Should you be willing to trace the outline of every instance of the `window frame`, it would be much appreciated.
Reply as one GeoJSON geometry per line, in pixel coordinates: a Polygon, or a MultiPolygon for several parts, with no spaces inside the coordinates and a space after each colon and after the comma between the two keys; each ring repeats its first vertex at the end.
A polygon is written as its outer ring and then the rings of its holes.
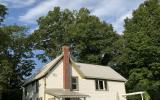
{"type": "Polygon", "coordinates": [[[79,89],[79,84],[78,77],[76,76],[72,76],[71,81],[71,89],[74,91],[78,91],[79,89]],[[74,77],[76,79],[76,83],[72,83],[74,82],[72,81],[74,77]],[[72,87],[73,84],[76,85],[76,89],[73,89],[73,85],[72,87]]]}
{"type": "Polygon", "coordinates": [[[96,79],[95,82],[95,90],[98,91],[108,91],[108,85],[107,80],[101,79],[96,79]],[[103,89],[101,89],[99,82],[102,81],[103,85],[103,89]]]}

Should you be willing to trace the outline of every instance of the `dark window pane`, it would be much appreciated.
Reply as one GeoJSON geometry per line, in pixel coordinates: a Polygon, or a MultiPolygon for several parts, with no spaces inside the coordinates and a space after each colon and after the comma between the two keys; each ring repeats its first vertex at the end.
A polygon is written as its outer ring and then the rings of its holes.
{"type": "Polygon", "coordinates": [[[75,77],[72,78],[72,83],[77,83],[77,78],[75,77]]]}
{"type": "Polygon", "coordinates": [[[77,89],[77,85],[76,84],[72,84],[72,89],[77,89]]]}
{"type": "Polygon", "coordinates": [[[99,81],[99,89],[104,89],[103,85],[103,81],[99,81]]]}
{"type": "Polygon", "coordinates": [[[95,81],[96,88],[98,91],[98,80],[95,81]]]}

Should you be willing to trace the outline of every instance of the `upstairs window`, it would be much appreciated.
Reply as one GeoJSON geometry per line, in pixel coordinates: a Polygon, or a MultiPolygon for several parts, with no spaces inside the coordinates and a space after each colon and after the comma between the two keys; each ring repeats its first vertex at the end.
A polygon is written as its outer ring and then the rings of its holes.
{"type": "Polygon", "coordinates": [[[97,90],[107,90],[107,84],[106,80],[97,80],[95,81],[96,89],[97,90]]]}
{"type": "Polygon", "coordinates": [[[78,77],[72,77],[72,90],[78,90],[78,77]]]}

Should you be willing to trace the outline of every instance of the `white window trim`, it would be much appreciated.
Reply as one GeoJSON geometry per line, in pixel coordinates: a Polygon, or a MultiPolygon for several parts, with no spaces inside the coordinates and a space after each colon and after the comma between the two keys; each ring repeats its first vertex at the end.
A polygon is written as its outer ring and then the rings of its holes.
{"type": "Polygon", "coordinates": [[[73,91],[78,91],[79,89],[79,85],[78,81],[79,83],[78,78],[77,76],[72,76],[72,78],[76,78],[76,83],[73,83],[72,82],[71,80],[71,88],[73,91]],[[72,87],[73,84],[76,85],[76,86],[78,88],[74,89],[72,87]]]}
{"type": "Polygon", "coordinates": [[[99,91],[103,90],[101,91],[106,91],[108,87],[107,84],[105,86],[106,81],[105,83],[106,80],[95,80],[95,84],[96,86],[98,82],[98,89],[95,90],[101,90],[99,91]],[[100,88],[100,81],[102,81],[103,85],[103,89],[100,88]],[[96,81],[97,81],[97,82],[96,83],[96,81]]]}

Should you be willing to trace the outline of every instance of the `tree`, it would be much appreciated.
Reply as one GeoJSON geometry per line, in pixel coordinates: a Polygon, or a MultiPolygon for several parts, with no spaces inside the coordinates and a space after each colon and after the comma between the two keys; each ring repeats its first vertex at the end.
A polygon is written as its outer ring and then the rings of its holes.
{"type": "Polygon", "coordinates": [[[38,57],[43,59],[46,55],[50,58],[54,58],[55,56],[61,52],[61,47],[64,45],[69,45],[71,48],[71,53],[78,61],[82,62],[100,64],[105,64],[105,66],[112,57],[112,43],[119,38],[119,34],[118,36],[113,30],[113,27],[105,22],[100,20],[99,18],[93,15],[91,15],[89,10],[85,8],[82,8],[78,11],[74,10],[74,11],[67,10],[69,9],[62,10],[61,11],[59,7],[55,7],[53,11],[49,11],[48,15],[46,16],[40,17],[38,21],[39,29],[35,30],[31,37],[33,40],[33,45],[35,49],[44,50],[46,54],[38,55],[38,57]]]}
{"type": "Polygon", "coordinates": [[[160,4],[159,0],[148,0],[141,4],[138,9],[133,12],[133,16],[130,20],[128,17],[125,21],[125,29],[124,34],[121,39],[121,44],[115,43],[114,46],[119,49],[116,52],[116,57],[114,57],[110,63],[113,66],[117,69],[124,75],[128,78],[127,86],[127,90],[130,92],[137,91],[147,91],[153,100],[159,100],[160,98],[159,93],[160,95],[160,76],[159,78],[160,72],[160,21],[160,4]]]}
{"type": "Polygon", "coordinates": [[[4,26],[0,28],[1,34],[3,34],[3,40],[0,45],[0,69],[1,67],[0,74],[0,88],[4,89],[7,88],[18,88],[22,85],[23,81],[27,76],[31,75],[31,72],[34,67],[34,63],[32,59],[33,55],[31,47],[30,48],[29,43],[26,35],[25,34],[25,30],[27,30],[23,27],[17,26],[18,25],[13,25],[11,26],[4,26]]]}
{"type": "Polygon", "coordinates": [[[2,21],[3,23],[4,18],[7,13],[7,9],[4,5],[0,4],[0,25],[2,21]]]}

